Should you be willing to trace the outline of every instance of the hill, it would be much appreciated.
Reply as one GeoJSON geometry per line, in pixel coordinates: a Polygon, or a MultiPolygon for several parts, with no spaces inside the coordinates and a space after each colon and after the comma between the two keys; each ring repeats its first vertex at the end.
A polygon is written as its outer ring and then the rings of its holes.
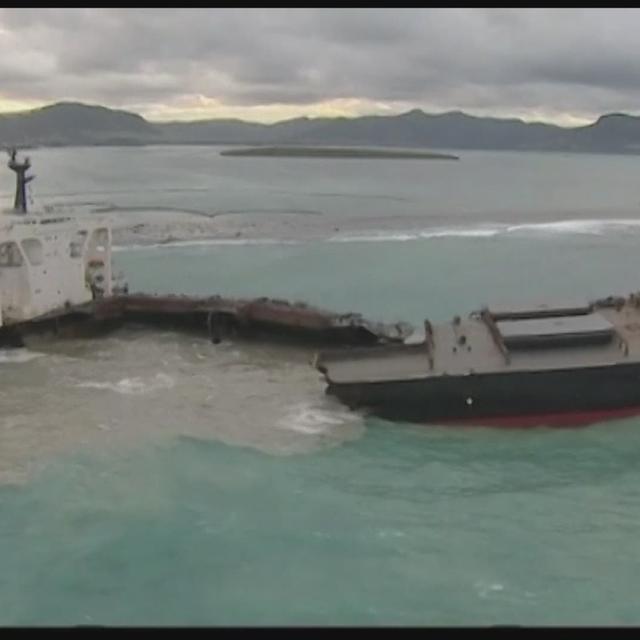
{"type": "Polygon", "coordinates": [[[592,124],[584,127],[565,128],[550,124],[528,123],[521,120],[471,116],[459,111],[431,115],[416,109],[403,114],[391,116],[367,116],[352,118],[298,118],[271,124],[262,124],[230,119],[217,119],[188,122],[151,123],[136,113],[70,102],[61,102],[30,111],[0,115],[0,144],[7,146],[139,145],[144,144],[204,144],[349,146],[448,149],[464,149],[640,153],[640,118],[623,114],[606,114],[592,124]]]}

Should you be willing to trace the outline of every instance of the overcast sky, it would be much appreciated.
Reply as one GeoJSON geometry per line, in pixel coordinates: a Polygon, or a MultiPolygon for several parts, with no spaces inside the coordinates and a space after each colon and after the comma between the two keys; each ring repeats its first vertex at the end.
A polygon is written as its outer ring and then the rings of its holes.
{"type": "Polygon", "coordinates": [[[302,115],[358,115],[368,113],[396,113],[417,107],[432,112],[456,109],[482,115],[514,116],[569,125],[583,123],[611,110],[640,114],[640,9],[71,9],[0,9],[0,111],[28,108],[59,100],[73,100],[131,109],[153,120],[233,117],[267,122],[302,115]]]}

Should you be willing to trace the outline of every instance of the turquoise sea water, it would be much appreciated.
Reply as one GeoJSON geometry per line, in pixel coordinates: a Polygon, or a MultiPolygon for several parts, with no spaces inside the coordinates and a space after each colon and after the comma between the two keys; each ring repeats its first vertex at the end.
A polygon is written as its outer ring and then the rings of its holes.
{"type": "MultiPolygon", "coordinates": [[[[640,500],[640,419],[631,419],[579,429],[502,430],[392,424],[351,414],[325,400],[322,383],[307,364],[309,354],[232,344],[219,347],[168,333],[125,331],[103,340],[38,345],[22,357],[0,357],[0,557],[0,624],[310,625],[638,624],[640,500]]],[[[223,164],[212,149],[164,149],[42,150],[34,152],[41,200],[102,201],[120,206],[181,207],[205,211],[311,209],[322,215],[384,219],[384,223],[344,241],[299,240],[286,244],[209,244],[119,250],[114,257],[134,290],[284,296],[386,320],[442,321],[492,300],[627,293],[639,288],[640,246],[638,160],[627,157],[465,153],[460,163],[427,164],[229,159],[223,164]],[[75,182],[67,176],[73,167],[81,172],[75,182]],[[441,216],[449,209],[457,224],[441,216]],[[415,217],[425,218],[417,233],[415,217]]]]}

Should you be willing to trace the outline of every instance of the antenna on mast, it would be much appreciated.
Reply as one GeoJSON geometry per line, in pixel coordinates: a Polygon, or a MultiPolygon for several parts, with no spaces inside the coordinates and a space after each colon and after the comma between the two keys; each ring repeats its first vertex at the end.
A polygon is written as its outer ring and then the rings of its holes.
{"type": "Polygon", "coordinates": [[[10,160],[7,166],[16,173],[16,190],[14,204],[15,211],[24,214],[28,213],[27,212],[26,184],[30,182],[36,176],[26,176],[26,172],[30,169],[31,165],[29,157],[26,157],[24,161],[20,162],[16,159],[17,153],[17,149],[13,148],[9,151],[10,160]]]}

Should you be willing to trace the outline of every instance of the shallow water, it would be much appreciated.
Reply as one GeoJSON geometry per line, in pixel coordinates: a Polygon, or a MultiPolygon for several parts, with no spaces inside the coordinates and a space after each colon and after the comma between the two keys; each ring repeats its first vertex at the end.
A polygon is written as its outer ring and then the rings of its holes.
{"type": "MultiPolygon", "coordinates": [[[[634,547],[640,526],[638,459],[640,420],[632,419],[582,429],[513,431],[392,424],[351,413],[327,397],[308,350],[247,343],[210,344],[203,338],[131,327],[104,338],[34,342],[29,349],[0,353],[0,559],[0,624],[453,624],[638,624],[635,593],[640,584],[634,547]]],[[[431,163],[219,158],[213,148],[35,150],[37,200],[75,206],[189,210],[253,217],[255,238],[207,239],[175,246],[123,248],[114,255],[134,290],[283,296],[385,320],[442,321],[491,301],[565,296],[589,298],[637,290],[640,188],[635,157],[469,153],[458,163],[431,163]],[[309,221],[283,232],[282,211],[318,211],[294,216],[309,221]]],[[[0,190],[11,190],[3,173],[0,190]]]]}

